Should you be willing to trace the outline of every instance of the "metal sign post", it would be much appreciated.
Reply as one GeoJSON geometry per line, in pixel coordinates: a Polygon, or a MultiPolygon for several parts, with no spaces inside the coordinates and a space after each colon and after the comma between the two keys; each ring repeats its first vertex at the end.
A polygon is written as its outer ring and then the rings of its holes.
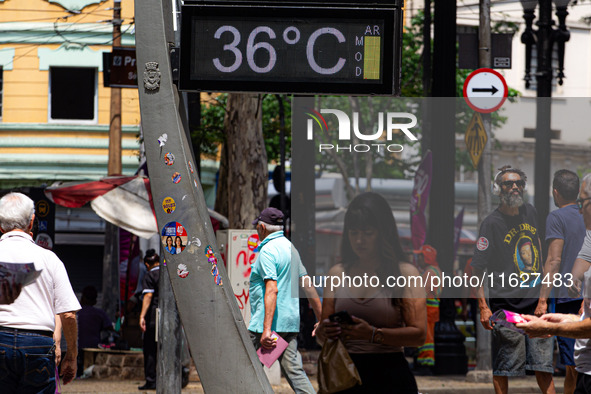
{"type": "MultiPolygon", "coordinates": [[[[172,81],[170,51],[173,42],[171,2],[164,0],[138,0],[135,5],[137,54],[139,85],[139,93],[143,132],[155,211],[164,246],[163,255],[180,315],[188,340],[192,357],[196,365],[204,390],[208,393],[249,392],[266,393],[273,392],[253,347],[237,305],[217,246],[187,135],[182,124],[178,92],[172,81]]],[[[166,388],[159,387],[160,392],[172,392],[166,388]]]]}

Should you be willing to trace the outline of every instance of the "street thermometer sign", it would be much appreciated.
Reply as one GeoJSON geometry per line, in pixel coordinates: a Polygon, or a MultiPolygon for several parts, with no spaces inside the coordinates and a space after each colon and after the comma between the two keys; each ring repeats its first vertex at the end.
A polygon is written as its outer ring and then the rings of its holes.
{"type": "Polygon", "coordinates": [[[182,11],[180,89],[192,91],[240,91],[323,94],[363,94],[392,95],[399,92],[399,86],[402,15],[400,8],[305,7],[279,6],[270,4],[248,5],[200,4],[183,5],[182,11]]]}
{"type": "Polygon", "coordinates": [[[490,113],[499,109],[505,101],[508,95],[508,88],[503,76],[495,70],[487,68],[481,68],[474,71],[466,78],[463,89],[463,95],[468,105],[474,110],[481,113],[490,113]]]}

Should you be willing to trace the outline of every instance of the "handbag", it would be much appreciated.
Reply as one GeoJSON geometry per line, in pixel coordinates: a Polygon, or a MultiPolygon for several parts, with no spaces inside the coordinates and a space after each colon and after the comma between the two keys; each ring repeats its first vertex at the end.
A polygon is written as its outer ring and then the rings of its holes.
{"type": "Polygon", "coordinates": [[[340,339],[334,340],[327,340],[321,350],[318,360],[318,374],[319,394],[326,394],[335,393],[352,387],[362,383],[357,369],[344,345],[340,339]]]}

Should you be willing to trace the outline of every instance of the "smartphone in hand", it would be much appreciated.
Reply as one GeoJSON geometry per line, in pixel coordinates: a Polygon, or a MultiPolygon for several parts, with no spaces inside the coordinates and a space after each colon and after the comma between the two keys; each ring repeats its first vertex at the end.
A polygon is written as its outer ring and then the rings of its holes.
{"type": "Polygon", "coordinates": [[[336,322],[340,324],[355,324],[347,311],[339,311],[329,316],[329,320],[332,322],[336,322]]]}

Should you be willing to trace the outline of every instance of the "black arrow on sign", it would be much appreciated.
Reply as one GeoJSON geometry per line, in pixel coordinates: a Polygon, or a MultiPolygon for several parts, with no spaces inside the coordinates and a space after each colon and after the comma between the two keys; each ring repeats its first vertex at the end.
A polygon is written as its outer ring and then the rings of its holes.
{"type": "Polygon", "coordinates": [[[485,92],[491,92],[491,96],[498,92],[498,89],[492,85],[491,84],[491,88],[472,88],[472,93],[481,92],[487,93],[485,92]]]}

